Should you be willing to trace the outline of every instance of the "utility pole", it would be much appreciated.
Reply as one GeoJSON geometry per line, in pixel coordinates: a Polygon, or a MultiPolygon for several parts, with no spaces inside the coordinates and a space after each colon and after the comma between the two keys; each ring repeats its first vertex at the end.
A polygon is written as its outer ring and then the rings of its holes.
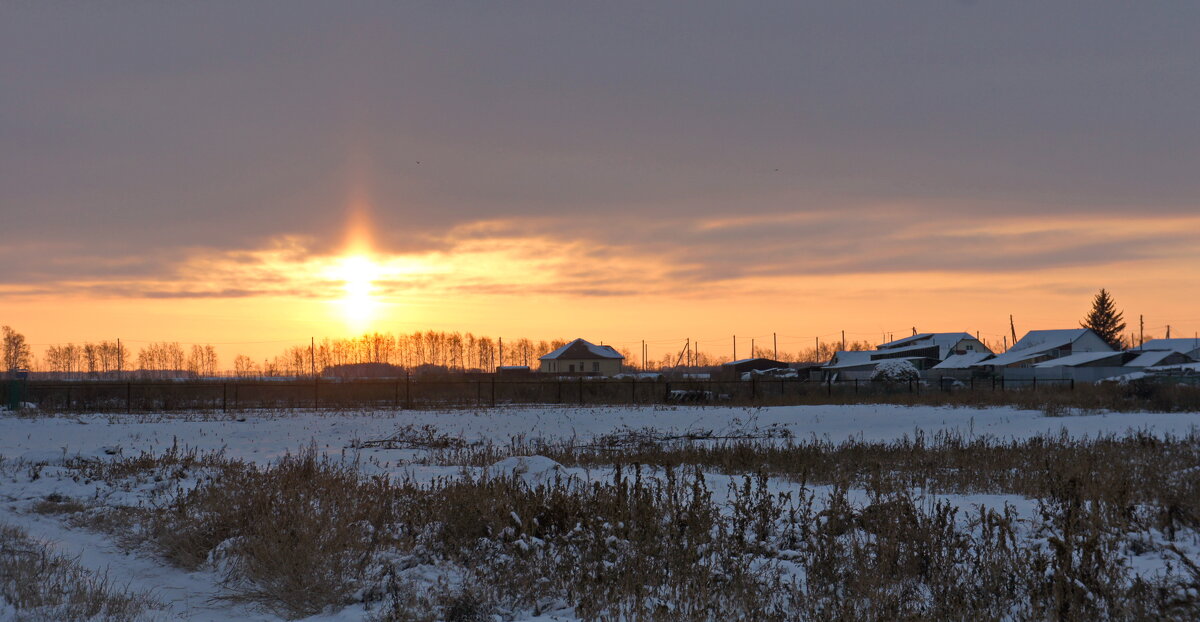
{"type": "Polygon", "coordinates": [[[641,342],[641,366],[643,372],[647,370],[646,351],[645,341],[644,338],[641,342]]]}
{"type": "Polygon", "coordinates": [[[738,360],[736,354],[737,350],[736,345],[736,335],[733,335],[733,360],[738,360]]]}
{"type": "Polygon", "coordinates": [[[912,328],[912,334],[914,337],[917,333],[917,330],[915,326],[913,327],[912,328]]]}
{"type": "Polygon", "coordinates": [[[116,342],[117,344],[117,377],[119,380],[122,376],[122,351],[121,347],[120,338],[117,338],[116,342]]]}
{"type": "Polygon", "coordinates": [[[819,351],[819,336],[814,338],[814,360],[818,362],[821,358],[819,351]]]}
{"type": "Polygon", "coordinates": [[[1141,349],[1144,342],[1144,316],[1139,313],[1139,349],[1141,349]]]}
{"type": "Polygon", "coordinates": [[[773,356],[775,361],[779,360],[778,354],[777,339],[777,334],[773,332],[773,356]]]}
{"type": "MultiPolygon", "coordinates": [[[[1015,332],[1015,324],[1013,320],[1013,317],[1010,313],[1010,329],[1012,337],[1013,344],[1017,343],[1017,338],[1015,332]]],[[[1006,348],[1007,350],[1007,345],[1006,348]]]]}
{"type": "Polygon", "coordinates": [[[1006,352],[1008,349],[1008,337],[1006,334],[1004,337],[1003,335],[1004,343],[1004,351],[1006,352]]]}
{"type": "Polygon", "coordinates": [[[752,338],[751,345],[751,353],[750,358],[755,358],[756,356],[755,343],[755,338],[752,338]]]}
{"type": "Polygon", "coordinates": [[[1170,325],[1166,325],[1166,338],[1170,340],[1171,329],[1170,325]]]}
{"type": "Polygon", "coordinates": [[[312,376],[316,379],[315,366],[315,337],[310,337],[310,363],[312,376]]]}
{"type": "Polygon", "coordinates": [[[845,333],[844,328],[841,332],[841,350],[845,351],[846,347],[845,333]]]}
{"type": "Polygon", "coordinates": [[[499,344],[499,362],[498,367],[503,367],[503,338],[499,336],[498,340],[499,344]]]}

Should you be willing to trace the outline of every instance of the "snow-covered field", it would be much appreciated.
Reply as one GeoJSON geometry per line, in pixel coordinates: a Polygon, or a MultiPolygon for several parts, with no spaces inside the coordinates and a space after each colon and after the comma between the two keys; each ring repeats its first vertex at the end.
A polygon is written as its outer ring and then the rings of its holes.
{"type": "MultiPolygon", "coordinates": [[[[1200,414],[1113,413],[1085,416],[1047,418],[1039,412],[1005,408],[981,409],[863,405],[756,408],[521,408],[485,410],[330,413],[242,413],[235,416],[183,414],[0,417],[0,522],[18,526],[89,568],[135,590],[148,592],[164,606],[156,615],[171,620],[278,620],[277,615],[223,599],[221,578],[213,567],[190,572],[168,565],[145,550],[124,548],[105,535],[67,525],[59,516],[33,512],[34,505],[48,498],[86,499],[109,505],[135,506],[152,502],[155,484],[123,487],[73,479],[62,464],[76,457],[110,461],[146,453],[158,455],[171,448],[224,452],[225,457],[265,465],[313,447],[320,453],[353,463],[365,473],[422,482],[463,472],[463,466],[411,464],[422,455],[421,449],[357,448],[365,441],[388,438],[401,429],[422,429],[465,441],[505,444],[513,439],[586,442],[601,435],[647,429],[676,434],[701,431],[719,436],[770,434],[772,438],[881,441],[947,432],[970,438],[1022,439],[1038,435],[1065,435],[1076,439],[1134,432],[1160,437],[1181,436],[1200,431],[1200,414]]],[[[1008,494],[934,495],[964,508],[1010,506],[1023,517],[1035,512],[1034,501],[1008,494]]],[[[522,471],[530,478],[545,470],[598,481],[611,476],[611,470],[558,467],[542,459],[509,459],[495,468],[522,471]]],[[[360,620],[369,617],[364,607],[351,606],[313,616],[311,620],[360,620]]],[[[707,481],[719,497],[735,479],[714,473],[707,481]]],[[[521,619],[575,619],[569,609],[527,615],[521,619]]],[[[1164,563],[1158,558],[1132,559],[1133,566],[1149,574],[1164,563]]],[[[775,493],[791,490],[796,484],[772,478],[770,489],[775,493]]],[[[1194,546],[1180,545],[1199,563],[1200,555],[1194,546]]]]}

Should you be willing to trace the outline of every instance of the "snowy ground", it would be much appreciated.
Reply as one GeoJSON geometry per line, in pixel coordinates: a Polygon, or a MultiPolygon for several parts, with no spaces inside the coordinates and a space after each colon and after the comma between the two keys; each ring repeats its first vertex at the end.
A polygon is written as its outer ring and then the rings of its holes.
{"type": "MultiPolygon", "coordinates": [[[[1037,412],[1007,408],[981,409],[866,405],[759,408],[520,408],[472,411],[356,413],[246,413],[233,418],[220,415],[97,415],[26,418],[0,415],[0,455],[10,474],[41,463],[38,478],[11,475],[0,478],[0,521],[20,526],[35,537],[50,542],[84,566],[99,571],[136,590],[149,591],[168,608],[162,614],[168,620],[277,620],[275,616],[215,598],[221,594],[218,577],[210,571],[186,572],[161,563],[146,555],[125,552],[101,535],[68,527],[54,517],[32,513],[32,505],[54,493],[73,498],[104,498],[106,502],[133,505],[145,501],[146,490],[115,490],[74,481],[58,468],[67,457],[80,456],[103,459],[149,452],[159,454],[173,446],[204,451],[224,450],[226,456],[262,464],[313,445],[322,453],[356,461],[364,471],[423,480],[460,471],[459,467],[411,466],[414,450],[353,449],[360,441],[385,438],[403,426],[423,426],[470,442],[482,440],[507,443],[511,438],[583,441],[602,434],[646,428],[673,433],[707,429],[719,434],[786,429],[793,438],[888,440],[922,432],[929,435],[945,430],[963,435],[1014,438],[1063,433],[1076,437],[1139,431],[1155,435],[1185,435],[1200,428],[1200,413],[1176,414],[1127,413],[1048,418],[1037,412]]],[[[1032,512],[1033,501],[1010,495],[962,495],[949,498],[960,506],[1012,504],[1022,515],[1032,512]]],[[[367,613],[354,607],[309,619],[314,620],[359,620],[367,613]]],[[[608,474],[566,468],[568,473],[585,478],[606,478],[608,474]]],[[[520,465],[512,461],[505,466],[539,471],[537,461],[520,465]]],[[[727,484],[714,474],[712,489],[719,493],[727,484]]],[[[794,484],[772,481],[772,489],[783,490],[794,484]]]]}

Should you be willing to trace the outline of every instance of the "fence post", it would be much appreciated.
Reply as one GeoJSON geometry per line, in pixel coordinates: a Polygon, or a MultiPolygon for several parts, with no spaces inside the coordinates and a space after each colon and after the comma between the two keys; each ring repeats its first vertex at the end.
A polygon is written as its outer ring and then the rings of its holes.
{"type": "Polygon", "coordinates": [[[234,409],[237,410],[239,403],[239,384],[235,383],[234,386],[234,409]]]}
{"type": "Polygon", "coordinates": [[[494,374],[491,380],[491,407],[495,408],[496,404],[496,380],[494,374]]]}
{"type": "Polygon", "coordinates": [[[830,377],[826,384],[827,386],[827,397],[832,397],[832,387],[833,383],[832,381],[832,377],[830,377]]]}
{"type": "Polygon", "coordinates": [[[858,395],[859,389],[859,382],[858,378],[853,379],[854,385],[854,393],[858,395]]]}
{"type": "Polygon", "coordinates": [[[1037,385],[1037,377],[1035,376],[1033,377],[1032,378],[1032,391],[1036,391],[1037,385]]]}
{"type": "Polygon", "coordinates": [[[131,405],[132,383],[127,381],[126,391],[127,413],[131,413],[131,405]]]}
{"type": "Polygon", "coordinates": [[[581,374],[579,377],[579,404],[582,405],[584,404],[584,378],[581,374]]]}
{"type": "Polygon", "coordinates": [[[393,410],[399,410],[399,405],[400,383],[398,379],[394,381],[394,389],[393,410]]]}
{"type": "Polygon", "coordinates": [[[314,375],[313,394],[313,408],[318,410],[319,406],[319,378],[314,375]]]}
{"type": "Polygon", "coordinates": [[[224,413],[228,411],[227,404],[227,395],[228,383],[222,383],[222,412],[224,413]]]}
{"type": "Polygon", "coordinates": [[[1070,382],[1070,390],[1073,391],[1075,390],[1075,379],[1071,377],[1070,382]]]}
{"type": "Polygon", "coordinates": [[[910,379],[908,382],[908,387],[910,394],[914,392],[913,387],[913,381],[910,379]]]}
{"type": "Polygon", "coordinates": [[[631,404],[636,404],[636,396],[637,380],[636,376],[631,379],[631,404]]]}
{"type": "Polygon", "coordinates": [[[410,374],[406,369],[405,384],[405,403],[407,410],[412,408],[411,398],[410,383],[410,374]]]}

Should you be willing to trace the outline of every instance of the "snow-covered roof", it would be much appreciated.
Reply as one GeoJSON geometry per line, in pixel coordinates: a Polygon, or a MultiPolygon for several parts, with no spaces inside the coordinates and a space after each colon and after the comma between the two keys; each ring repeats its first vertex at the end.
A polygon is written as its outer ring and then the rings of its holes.
{"type": "Polygon", "coordinates": [[[1085,334],[1089,329],[1083,328],[1073,329],[1038,330],[1030,331],[1010,348],[1009,352],[1023,351],[1029,349],[1045,350],[1057,348],[1074,342],[1085,334]]]}
{"type": "Polygon", "coordinates": [[[779,363],[786,366],[786,363],[763,357],[750,357],[728,362],[721,365],[726,366],[732,366],[757,361],[768,361],[774,363],[779,363]]]}
{"type": "Polygon", "coordinates": [[[1140,349],[1145,350],[1169,350],[1184,353],[1189,353],[1200,348],[1200,339],[1192,338],[1172,338],[1170,339],[1152,339],[1143,343],[1140,349]]]}
{"type": "Polygon", "coordinates": [[[1055,367],[1071,367],[1089,364],[1108,358],[1113,358],[1115,366],[1119,366],[1124,353],[1115,352],[1080,352],[1035,364],[1034,367],[1042,368],[1055,367]]]}
{"type": "Polygon", "coordinates": [[[609,345],[595,345],[581,338],[576,339],[545,355],[541,356],[538,360],[549,360],[566,359],[570,360],[587,359],[625,359],[622,355],[609,345]]]}
{"type": "Polygon", "coordinates": [[[927,347],[931,345],[937,345],[941,348],[948,349],[964,339],[974,339],[974,335],[964,332],[949,332],[945,333],[923,333],[878,345],[880,350],[906,347],[916,345],[927,347]]]}
{"type": "MultiPolygon", "coordinates": [[[[875,353],[889,355],[901,352],[915,351],[937,346],[938,350],[937,359],[945,359],[953,354],[953,348],[963,340],[977,341],[974,336],[966,332],[948,332],[946,333],[923,333],[902,339],[889,342],[880,345],[875,353]]],[[[980,344],[975,347],[984,347],[984,354],[990,354],[990,350],[980,344]]]]}
{"type": "Polygon", "coordinates": [[[1150,367],[1162,364],[1164,360],[1173,355],[1179,353],[1178,351],[1166,349],[1160,350],[1146,350],[1138,352],[1137,356],[1128,362],[1125,366],[1134,367],[1150,367]]]}
{"type": "Polygon", "coordinates": [[[940,363],[930,369],[966,369],[976,365],[984,361],[993,356],[990,352],[979,352],[971,351],[964,354],[956,354],[948,357],[940,363]]]}
{"type": "Polygon", "coordinates": [[[1007,351],[986,362],[987,365],[1004,366],[1017,363],[1044,355],[1048,351],[1058,349],[1073,343],[1090,331],[1085,328],[1076,329],[1040,330],[1030,331],[1007,351]]]}
{"type": "Polygon", "coordinates": [[[838,369],[869,365],[873,364],[871,357],[877,351],[837,351],[829,364],[824,366],[825,369],[838,369]],[[832,361],[836,359],[837,363],[832,361]]]}

